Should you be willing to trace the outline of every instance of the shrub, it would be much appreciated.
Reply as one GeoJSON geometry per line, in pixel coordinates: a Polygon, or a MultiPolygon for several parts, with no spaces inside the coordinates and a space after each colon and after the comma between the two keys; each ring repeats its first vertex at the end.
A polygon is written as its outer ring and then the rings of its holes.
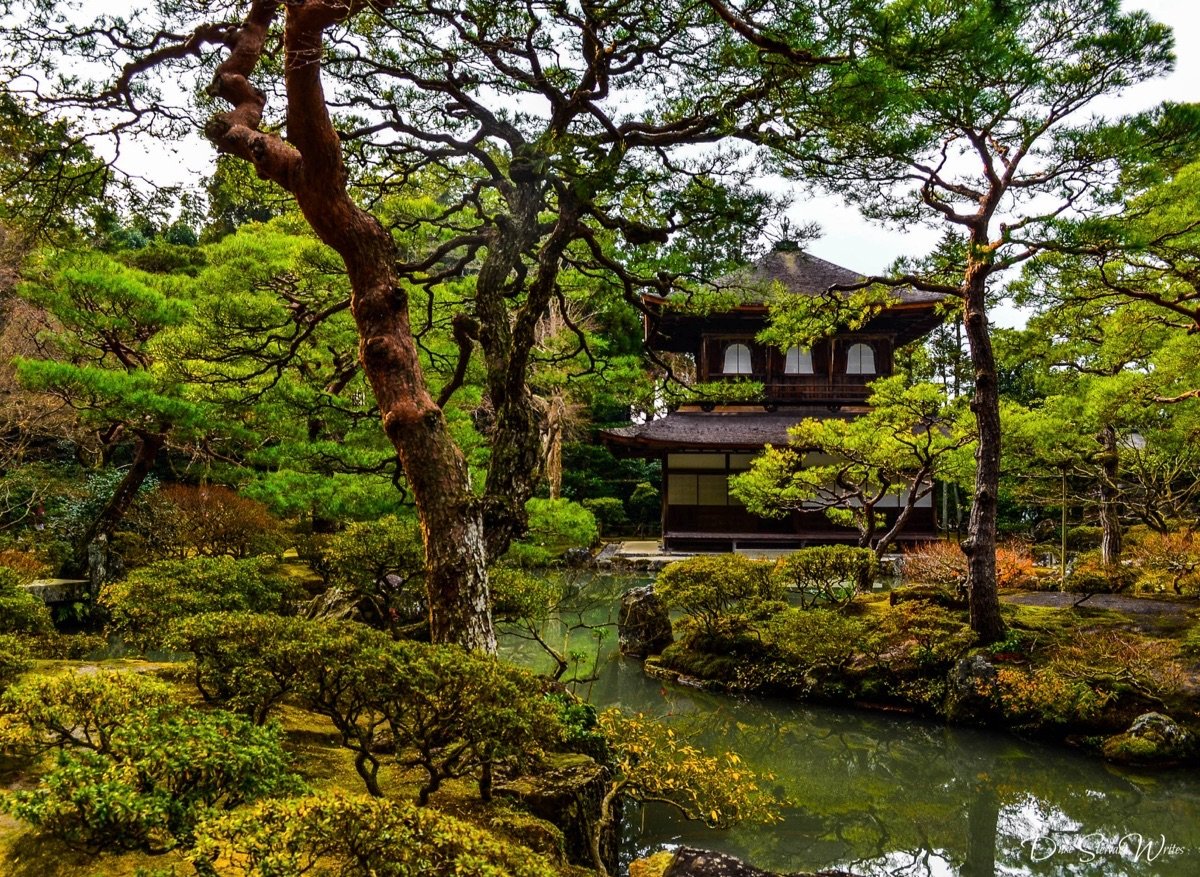
{"type": "Polygon", "coordinates": [[[193,485],[173,484],[161,488],[151,497],[139,515],[146,542],[158,556],[183,558],[193,554],[212,557],[227,556],[243,558],[259,554],[274,554],[281,548],[282,534],[279,522],[261,502],[241,496],[230,488],[219,485],[193,485]]]}
{"type": "Polygon", "coordinates": [[[1179,595],[1194,595],[1200,592],[1200,539],[1191,533],[1177,532],[1166,534],[1150,532],[1141,536],[1130,548],[1130,555],[1138,570],[1138,590],[1160,593],[1169,592],[1179,595]]]}
{"type": "Polygon", "coordinates": [[[2,740],[5,751],[29,753],[57,749],[54,765],[34,790],[16,792],[0,801],[0,806],[43,832],[85,849],[140,849],[158,852],[187,841],[197,820],[213,808],[229,808],[264,795],[296,792],[301,786],[288,770],[277,728],[256,728],[244,720],[223,711],[203,712],[171,703],[167,686],[135,674],[69,674],[59,678],[30,680],[7,691],[0,701],[2,740]]]}
{"type": "Polygon", "coordinates": [[[1037,569],[1033,555],[1028,545],[1020,542],[1011,541],[997,546],[996,555],[997,587],[1011,589],[1031,589],[1039,586],[1037,569]]]}
{"type": "Polygon", "coordinates": [[[1119,593],[1132,587],[1137,578],[1137,572],[1134,568],[1120,563],[1107,565],[1102,562],[1099,552],[1090,552],[1078,556],[1070,567],[1065,587],[1065,591],[1084,595],[1073,605],[1077,606],[1095,594],[1110,594],[1119,593]]]}
{"type": "Polygon", "coordinates": [[[247,810],[212,820],[201,825],[192,859],[200,875],[243,875],[247,877],[302,877],[319,862],[333,873],[350,877],[555,877],[561,869],[530,850],[502,841],[485,830],[433,809],[419,808],[404,802],[332,794],[284,801],[264,801],[247,810]]]}
{"type": "Polygon", "coordinates": [[[371,795],[382,795],[377,776],[384,757],[393,751],[398,762],[424,769],[427,777],[420,794],[422,803],[448,778],[471,775],[478,780],[481,797],[490,797],[494,763],[522,763],[562,737],[558,706],[543,696],[540,683],[531,673],[457,647],[393,641],[388,635],[357,623],[288,619],[258,620],[242,615],[211,615],[180,623],[172,641],[194,648],[197,686],[214,702],[239,708],[261,721],[284,696],[293,692],[304,706],[330,719],[341,736],[342,745],[355,753],[355,767],[371,795]]]}
{"type": "Polygon", "coordinates": [[[10,570],[18,576],[21,581],[31,581],[51,573],[51,565],[36,552],[13,547],[0,550],[0,568],[5,568],[10,570]]]}
{"type": "MultiPolygon", "coordinates": [[[[6,634],[0,634],[0,695],[26,671],[30,668],[29,654],[22,640],[17,637],[6,634]]],[[[2,740],[2,732],[0,732],[0,740],[2,740]]]]}
{"type": "Polygon", "coordinates": [[[943,585],[962,589],[965,585],[967,574],[967,560],[958,544],[947,540],[937,540],[922,543],[908,548],[904,552],[902,568],[904,581],[910,582],[943,585]]]}
{"type": "Polygon", "coordinates": [[[342,588],[356,604],[364,622],[381,629],[389,629],[418,620],[425,615],[424,548],[419,525],[415,519],[385,516],[376,521],[355,523],[322,541],[316,568],[329,585],[342,588]]]}
{"type": "Polygon", "coordinates": [[[636,485],[628,501],[628,506],[634,522],[640,526],[653,525],[657,526],[660,520],[661,508],[661,493],[647,481],[642,481],[636,485]]]}
{"type": "Polygon", "coordinates": [[[1067,528],[1066,537],[1066,544],[1068,551],[1091,551],[1099,548],[1102,540],[1103,530],[1101,526],[1087,525],[1079,525],[1067,528]]]}
{"type": "Polygon", "coordinates": [[[11,754],[35,754],[52,749],[88,749],[104,754],[109,752],[112,734],[130,716],[170,703],[170,688],[163,683],[144,674],[104,672],[100,673],[70,673],[53,677],[33,677],[7,691],[0,699],[0,749],[11,754]]]}
{"type": "Polygon", "coordinates": [[[134,571],[124,580],[106,584],[101,593],[99,602],[109,613],[112,628],[137,647],[149,648],[161,645],[171,623],[176,619],[214,611],[284,612],[295,591],[295,584],[276,572],[277,563],[273,558],[260,557],[244,559],[196,557],[185,560],[160,561],[134,571]]]}
{"type": "Polygon", "coordinates": [[[974,644],[976,637],[961,615],[925,601],[908,601],[894,606],[884,616],[877,628],[878,637],[875,641],[879,659],[895,664],[909,663],[919,668],[947,668],[961,657],[974,644]]]}
{"type": "Polygon", "coordinates": [[[1051,725],[1075,725],[1083,723],[1096,716],[1103,708],[1108,698],[1082,681],[1069,679],[1052,668],[1041,668],[1033,671],[1003,666],[997,672],[995,697],[1003,714],[1015,724],[1041,728],[1051,725]]]}
{"type": "Polygon", "coordinates": [[[582,505],[595,517],[601,533],[611,533],[627,525],[628,519],[624,505],[621,500],[615,497],[599,497],[582,500],[582,505]]]}
{"type": "Polygon", "coordinates": [[[398,744],[404,744],[413,751],[397,757],[402,763],[423,768],[428,776],[418,795],[423,806],[446,778],[469,775],[477,776],[481,799],[490,800],[494,764],[499,761],[525,762],[541,754],[545,746],[562,738],[558,707],[545,697],[533,673],[454,646],[429,646],[413,643],[396,643],[400,675],[396,680],[396,704],[390,707],[389,727],[398,744]]]}
{"type": "Polygon", "coordinates": [[[875,553],[868,549],[837,545],[801,549],[777,560],[773,573],[780,586],[796,594],[805,609],[822,602],[837,606],[844,606],[852,600],[856,592],[869,590],[878,572],[879,566],[875,553]]]}
{"type": "Polygon", "coordinates": [[[655,591],[669,607],[680,610],[696,621],[704,632],[711,634],[732,621],[735,614],[749,609],[758,601],[779,599],[779,584],[771,574],[772,564],[752,560],[736,553],[715,555],[699,555],[670,564],[659,573],[655,583],[655,591]]]}
{"type": "Polygon", "coordinates": [[[20,586],[21,577],[12,570],[0,567],[0,634],[20,634],[30,636],[47,636],[53,634],[54,629],[49,610],[41,600],[20,586]]]}
{"type": "Polygon", "coordinates": [[[265,723],[272,709],[294,689],[298,682],[303,650],[307,648],[306,635],[323,623],[250,612],[202,613],[177,622],[165,642],[170,650],[191,653],[194,683],[207,703],[243,714],[259,725],[265,723]]]}
{"type": "MultiPolygon", "coordinates": [[[[966,557],[958,543],[945,540],[938,540],[920,544],[905,550],[902,570],[905,581],[949,586],[964,591],[968,573],[966,557]]],[[[1020,589],[1037,586],[1036,564],[1028,546],[1015,540],[996,546],[996,571],[998,587],[1020,589]]]]}
{"type": "Polygon", "coordinates": [[[526,567],[548,565],[561,556],[564,551],[573,548],[590,548],[600,536],[596,518],[588,509],[567,499],[544,499],[534,497],[527,502],[528,530],[525,536],[513,544],[505,557],[505,562],[513,565],[526,567]]]}

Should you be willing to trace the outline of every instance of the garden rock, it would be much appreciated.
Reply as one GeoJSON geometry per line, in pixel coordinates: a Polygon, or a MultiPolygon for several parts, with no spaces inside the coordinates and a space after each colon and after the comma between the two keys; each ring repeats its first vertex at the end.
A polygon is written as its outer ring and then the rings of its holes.
{"type": "Polygon", "coordinates": [[[1186,756],[1192,745],[1192,735],[1171,718],[1156,711],[1139,715],[1124,733],[1111,737],[1104,743],[1103,754],[1109,760],[1121,763],[1142,763],[1171,762],[1186,756]]]}
{"type": "Polygon", "coordinates": [[[974,724],[982,723],[992,717],[996,710],[992,695],[997,683],[997,669],[985,656],[976,654],[960,660],[949,673],[945,707],[947,717],[951,721],[974,724]]]}
{"type": "Polygon", "coordinates": [[[621,654],[632,657],[645,657],[659,654],[674,641],[668,610],[662,600],[655,594],[652,584],[626,591],[621,600],[618,622],[619,646],[621,654]]]}
{"type": "MultiPolygon", "coordinates": [[[[676,851],[674,857],[662,873],[662,877],[787,877],[755,868],[729,855],[684,847],[676,851]]],[[[825,871],[809,877],[851,877],[844,872],[835,871],[825,871]]],[[[806,875],[795,874],[790,877],[806,877],[806,875]]]]}

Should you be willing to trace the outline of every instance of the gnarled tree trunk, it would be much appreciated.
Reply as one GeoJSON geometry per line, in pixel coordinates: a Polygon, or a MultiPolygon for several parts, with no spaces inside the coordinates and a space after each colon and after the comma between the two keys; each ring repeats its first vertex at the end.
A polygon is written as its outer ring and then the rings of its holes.
{"type": "Polygon", "coordinates": [[[348,194],[340,139],[329,115],[320,75],[325,30],[357,12],[359,5],[328,0],[300,0],[282,5],[276,0],[254,0],[242,28],[232,37],[230,55],[218,68],[210,91],[233,107],[210,121],[206,133],[219,150],[249,160],[261,177],[275,181],[292,194],[315,233],[344,259],[351,286],[351,308],[360,336],[360,359],[379,406],[385,431],[399,455],[420,516],[426,556],[431,631],[434,642],[456,642],[473,649],[495,652],[495,637],[490,613],[482,510],[472,491],[467,463],[448,432],[445,416],[427,390],[409,320],[407,296],[396,275],[397,248],[391,235],[376,218],[357,206],[348,194]],[[262,55],[269,30],[281,8],[286,8],[284,35],[285,79],[288,107],[287,140],[259,130],[266,97],[249,80],[262,55]]]}

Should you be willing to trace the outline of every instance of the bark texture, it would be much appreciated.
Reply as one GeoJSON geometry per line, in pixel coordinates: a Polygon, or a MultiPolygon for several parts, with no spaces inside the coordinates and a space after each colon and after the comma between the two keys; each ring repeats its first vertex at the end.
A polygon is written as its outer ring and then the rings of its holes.
{"type": "Polygon", "coordinates": [[[971,405],[977,428],[975,493],[970,514],[967,538],[961,543],[968,562],[967,584],[970,625],[984,644],[1003,639],[1005,628],[1001,617],[996,580],[996,539],[998,488],[1000,473],[1001,431],[997,369],[989,331],[985,300],[987,265],[974,264],[968,267],[964,285],[964,322],[975,373],[975,385],[971,405]]]}
{"type": "Polygon", "coordinates": [[[317,236],[343,258],[352,289],[351,308],[359,332],[361,361],[379,406],[385,430],[399,456],[420,515],[426,556],[431,631],[434,642],[456,642],[473,649],[495,652],[495,637],[490,615],[482,509],[472,493],[467,463],[449,435],[444,414],[427,389],[409,319],[407,297],[396,276],[397,249],[389,232],[370,214],[357,206],[349,195],[340,139],[329,115],[322,84],[321,67],[325,30],[360,11],[361,4],[319,0],[286,3],[257,0],[233,40],[230,55],[218,68],[210,91],[233,108],[213,118],[205,131],[219,150],[249,160],[261,177],[275,181],[292,194],[317,236]],[[262,55],[270,25],[283,9],[285,82],[287,98],[287,140],[259,130],[266,97],[249,80],[262,55]]]}

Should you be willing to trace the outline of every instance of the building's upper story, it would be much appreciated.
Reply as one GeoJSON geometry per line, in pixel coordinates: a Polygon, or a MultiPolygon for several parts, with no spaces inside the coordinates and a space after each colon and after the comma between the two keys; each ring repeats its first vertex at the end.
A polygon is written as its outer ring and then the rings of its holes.
{"type": "Polygon", "coordinates": [[[660,297],[647,297],[646,341],[652,349],[688,354],[694,358],[697,381],[750,380],[764,384],[763,403],[769,405],[814,403],[839,404],[861,402],[868,396],[867,383],[893,373],[895,349],[926,334],[943,320],[937,307],[942,296],[901,287],[894,292],[894,301],[857,330],[840,332],[809,347],[793,346],[786,350],[757,342],[756,335],[767,326],[768,308],[765,300],[772,289],[795,295],[819,296],[833,286],[860,283],[862,275],[795,249],[777,249],[744,271],[718,281],[718,289],[737,301],[730,308],[702,315],[672,307],[660,297]]]}

